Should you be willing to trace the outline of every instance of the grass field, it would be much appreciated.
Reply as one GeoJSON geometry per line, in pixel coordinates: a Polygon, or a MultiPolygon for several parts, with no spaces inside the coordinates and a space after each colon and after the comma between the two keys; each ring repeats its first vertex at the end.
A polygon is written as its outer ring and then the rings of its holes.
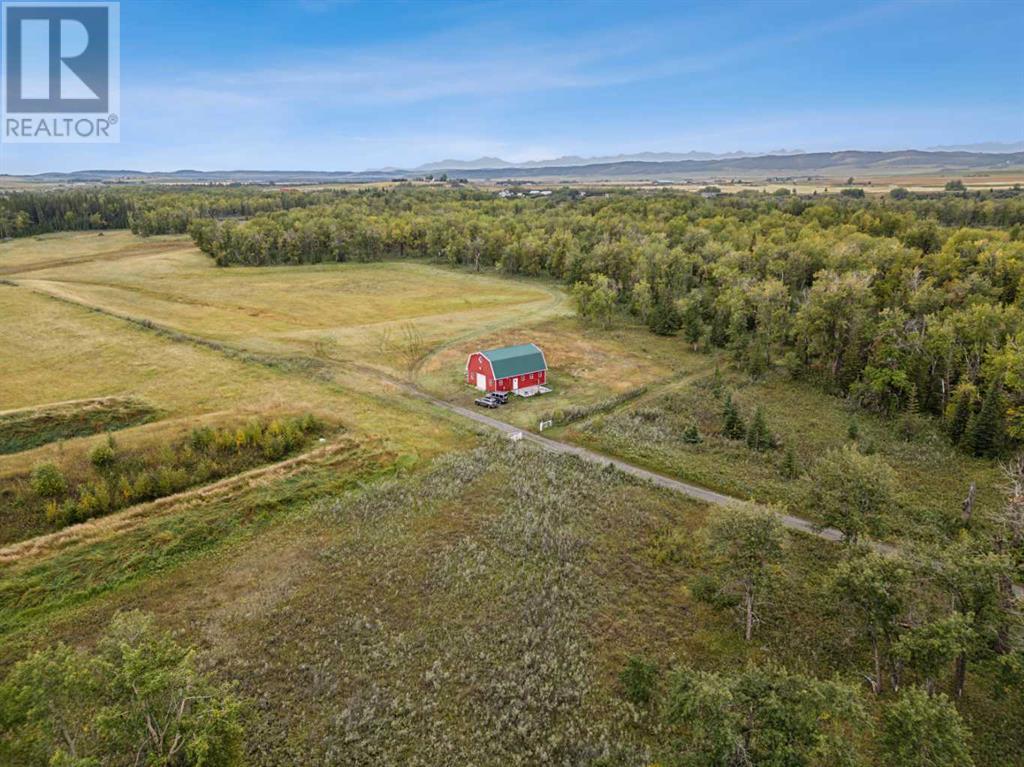
{"type": "MultiPolygon", "coordinates": [[[[120,233],[51,236],[0,244],[0,312],[7,326],[0,336],[0,408],[43,423],[53,440],[0,456],[0,480],[26,476],[35,464],[82,457],[106,436],[77,429],[96,402],[132,403],[154,420],[123,424],[115,439],[128,451],[178,440],[197,424],[235,423],[248,417],[312,412],[333,428],[331,441],[301,456],[0,549],[0,668],[55,638],[88,645],[117,609],[142,608],[203,650],[204,663],[247,699],[252,764],[493,764],[594,763],[602,755],[629,764],[652,764],[662,734],[651,714],[625,703],[618,675],[629,656],[643,656],[664,670],[679,662],[724,669],[770,658],[809,673],[859,678],[870,661],[865,640],[846,630],[823,588],[838,548],[790,533],[787,558],[763,607],[755,643],[744,644],[732,605],[700,596],[709,565],[700,530],[716,510],[612,472],[480,435],[448,413],[408,394],[410,385],[463,405],[477,396],[462,378],[470,351],[530,340],[546,350],[553,393],[488,412],[526,429],[555,414],[553,435],[739,496],[786,503],[798,514],[806,481],[781,476],[782,449],[761,454],[719,436],[721,402],[709,382],[730,389],[746,418],[761,404],[775,433],[806,470],[828,448],[850,443],[850,420],[858,422],[857,444],[893,465],[906,491],[892,534],[917,535],[925,515],[954,522],[968,481],[978,482],[978,515],[1000,503],[998,467],[954,453],[927,422],[908,439],[890,422],[855,414],[839,400],[778,376],[755,381],[732,370],[726,357],[694,353],[680,339],[658,337],[624,320],[608,331],[579,323],[564,290],[550,282],[513,280],[414,262],[219,270],[181,237],[144,240],[120,233]],[[693,422],[705,437],[701,445],[684,445],[678,435],[693,422]]],[[[1022,712],[993,700],[995,668],[973,667],[962,709],[989,764],[1020,764],[1022,712]]]]}
{"type": "MultiPolygon", "coordinates": [[[[217,269],[185,239],[179,239],[172,249],[131,258],[130,268],[109,253],[93,261],[59,266],[19,276],[18,282],[33,290],[65,298],[120,315],[156,322],[163,327],[265,353],[318,355],[339,361],[372,365],[393,373],[404,373],[421,354],[460,335],[479,334],[481,328],[504,324],[516,317],[538,318],[568,313],[564,292],[537,282],[517,282],[407,262],[264,268],[217,269]]],[[[124,254],[137,252],[137,242],[123,242],[124,254]]]]}
{"type": "MultiPolygon", "coordinates": [[[[424,472],[362,487],[316,472],[198,506],[189,515],[166,514],[148,519],[144,527],[65,546],[30,566],[8,568],[0,596],[8,639],[4,659],[39,640],[39,630],[74,641],[99,630],[116,608],[142,608],[205,649],[208,666],[252,700],[250,760],[259,766],[291,763],[516,764],[587,762],[602,754],[626,764],[650,764],[659,734],[650,712],[626,704],[618,676],[629,656],[642,657],[664,670],[679,662],[728,668],[767,657],[813,673],[857,675],[869,661],[863,639],[838,629],[821,583],[840,551],[824,542],[790,535],[785,563],[760,614],[757,643],[745,644],[733,608],[694,596],[706,570],[700,532],[713,509],[574,460],[547,456],[526,445],[489,441],[476,451],[448,456],[424,472]]],[[[1012,764],[1020,742],[1020,711],[1004,714],[1002,735],[989,725],[985,706],[994,671],[975,667],[963,712],[980,718],[976,736],[999,763],[1012,764]]],[[[364,455],[357,477],[372,478],[373,457],[364,455]]]]}
{"type": "MultiPolygon", "coordinates": [[[[0,343],[0,357],[10,361],[0,384],[0,408],[26,408],[91,397],[132,396],[164,412],[166,424],[199,416],[210,418],[272,412],[310,412],[358,431],[386,434],[412,452],[450,430],[413,401],[381,403],[380,396],[392,388],[386,379],[366,373],[373,366],[388,374],[404,375],[432,346],[453,339],[473,326],[504,323],[523,311],[540,317],[564,312],[564,297],[552,288],[463,274],[416,264],[371,264],[303,269],[217,270],[185,240],[162,238],[154,254],[151,242],[118,231],[101,238],[93,234],[59,235],[7,243],[0,251],[0,264],[9,267],[8,284],[0,286],[0,313],[11,319],[0,343]],[[176,333],[157,333],[142,324],[151,322],[176,333]],[[13,271],[20,264],[32,268],[24,274],[13,271]]],[[[0,469],[24,461],[8,456],[0,469]]]]}

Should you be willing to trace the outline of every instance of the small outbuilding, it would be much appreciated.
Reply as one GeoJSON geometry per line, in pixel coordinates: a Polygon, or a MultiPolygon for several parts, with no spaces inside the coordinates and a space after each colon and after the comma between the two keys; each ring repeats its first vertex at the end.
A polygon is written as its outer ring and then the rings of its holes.
{"type": "Polygon", "coordinates": [[[540,348],[533,343],[476,352],[470,355],[466,365],[467,383],[482,391],[491,392],[508,392],[528,396],[539,391],[547,380],[547,366],[545,357],[540,348]]]}

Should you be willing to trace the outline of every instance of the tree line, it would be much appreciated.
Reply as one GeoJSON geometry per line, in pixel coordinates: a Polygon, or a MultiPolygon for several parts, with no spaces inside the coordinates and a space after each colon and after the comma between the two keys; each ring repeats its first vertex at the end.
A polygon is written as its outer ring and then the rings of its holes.
{"type": "Polygon", "coordinates": [[[404,186],[388,189],[340,190],[287,190],[241,187],[136,188],[15,193],[0,198],[0,235],[11,236],[61,230],[128,226],[139,235],[190,232],[197,245],[221,266],[323,263],[411,257],[515,274],[550,275],[572,286],[582,316],[605,326],[626,311],[658,333],[679,334],[696,348],[726,348],[753,375],[780,367],[881,414],[928,413],[943,419],[951,440],[977,455],[996,455],[1024,440],[1024,331],[1021,285],[1024,274],[1024,194],[1019,190],[919,194],[898,190],[887,196],[788,195],[745,193],[709,198],[680,192],[589,192],[564,189],[546,197],[502,199],[489,192],[468,188],[441,190],[404,186]]]}
{"type": "Polygon", "coordinates": [[[241,218],[298,207],[324,204],[346,193],[337,191],[226,187],[135,188],[83,189],[15,192],[0,196],[0,238],[12,238],[66,231],[129,229],[138,235],[184,234],[195,219],[232,217],[241,218]]]}

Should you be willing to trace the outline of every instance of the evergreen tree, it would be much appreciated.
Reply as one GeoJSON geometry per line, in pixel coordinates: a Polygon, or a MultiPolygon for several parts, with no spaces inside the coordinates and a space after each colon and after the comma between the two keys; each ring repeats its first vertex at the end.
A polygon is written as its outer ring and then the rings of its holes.
{"type": "Polygon", "coordinates": [[[699,444],[703,441],[698,428],[695,424],[690,424],[685,429],[682,437],[682,441],[687,444],[699,444]]]}
{"type": "Polygon", "coordinates": [[[799,476],[800,472],[795,453],[792,447],[788,447],[786,451],[781,470],[782,476],[789,480],[795,479],[799,476]]]}
{"type": "Polygon", "coordinates": [[[959,444],[967,431],[970,420],[972,416],[973,408],[976,397],[976,389],[972,384],[964,383],[957,387],[947,411],[946,427],[953,444],[959,444]]]}
{"type": "Polygon", "coordinates": [[[746,438],[748,447],[754,450],[763,451],[771,449],[776,446],[775,438],[768,427],[762,407],[756,409],[754,418],[747,432],[746,438]]]}
{"type": "Polygon", "coordinates": [[[1003,444],[1004,428],[1002,395],[997,381],[991,385],[982,402],[980,410],[970,421],[967,431],[965,445],[970,452],[977,456],[986,456],[990,457],[998,454],[1003,444]]]}
{"type": "Polygon", "coordinates": [[[682,328],[682,317],[670,299],[660,294],[657,300],[649,314],[647,323],[650,330],[656,334],[667,336],[675,335],[682,328]]]}
{"type": "Polygon", "coordinates": [[[745,438],[746,433],[746,427],[741,416],[732,399],[732,395],[727,393],[723,410],[723,435],[728,438],[737,440],[745,438]]]}

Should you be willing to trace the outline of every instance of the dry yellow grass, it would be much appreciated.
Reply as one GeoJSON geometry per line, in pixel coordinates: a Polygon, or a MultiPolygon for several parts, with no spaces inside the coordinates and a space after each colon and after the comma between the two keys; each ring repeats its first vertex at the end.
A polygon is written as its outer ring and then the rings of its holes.
{"type": "Polygon", "coordinates": [[[126,231],[114,231],[101,233],[61,233],[15,239],[0,245],[0,274],[8,274],[91,261],[114,260],[181,248],[183,240],[179,237],[156,237],[143,240],[126,231]]]}
{"type": "Polygon", "coordinates": [[[129,262],[102,257],[87,263],[58,262],[55,268],[10,274],[10,279],[32,289],[123,315],[152,321],[169,328],[264,353],[321,354],[340,360],[376,365],[393,373],[405,371],[413,358],[454,337],[520,317],[538,318],[567,312],[564,292],[536,283],[519,282],[409,262],[288,267],[219,269],[185,240],[150,254],[141,251],[129,262]]]}
{"type": "MultiPolygon", "coordinates": [[[[14,285],[0,285],[0,314],[7,319],[0,350],[5,365],[0,384],[0,409],[32,407],[60,401],[109,396],[130,396],[144,400],[166,414],[160,422],[122,431],[117,438],[125,445],[172,439],[198,422],[236,420],[258,414],[312,412],[357,434],[385,434],[397,451],[429,455],[456,443],[453,420],[402,394],[393,379],[406,377],[420,358],[455,341],[523,321],[536,321],[571,312],[563,290],[538,282],[522,282],[413,263],[348,264],[298,267],[218,269],[185,238],[142,239],[121,231],[99,237],[92,233],[49,236],[0,244],[0,266],[14,285]],[[125,319],[144,320],[187,335],[173,338],[125,319]],[[267,354],[287,362],[285,366],[268,365],[267,354]]],[[[86,451],[96,437],[85,437],[0,458],[0,474],[21,473],[64,450],[86,451]]]]}
{"type": "MultiPolygon", "coordinates": [[[[357,435],[386,435],[397,451],[429,455],[456,443],[451,423],[435,416],[419,403],[401,398],[387,404],[378,397],[379,383],[364,380],[343,388],[335,382],[239,359],[193,343],[172,340],[126,322],[17,287],[0,285],[0,314],[6,318],[5,333],[0,334],[0,358],[5,361],[0,383],[0,406],[4,409],[39,405],[66,400],[116,395],[137,397],[166,412],[166,420],[118,432],[118,440],[127,446],[148,441],[168,441],[202,421],[240,420],[258,414],[312,412],[332,423],[340,423],[357,435]]],[[[58,450],[85,451],[98,437],[84,437],[30,451],[0,457],[0,474],[24,472],[39,461],[53,458],[58,450]]]]}

